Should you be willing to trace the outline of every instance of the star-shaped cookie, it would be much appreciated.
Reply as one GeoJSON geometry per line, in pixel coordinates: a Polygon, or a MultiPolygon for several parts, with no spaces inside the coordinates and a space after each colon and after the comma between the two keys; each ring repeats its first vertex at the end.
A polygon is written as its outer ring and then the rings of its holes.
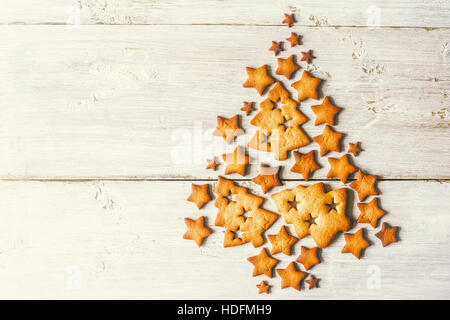
{"type": "Polygon", "coordinates": [[[186,233],[183,236],[184,239],[192,240],[196,242],[198,246],[202,246],[201,245],[204,239],[205,238],[211,234],[213,232],[206,226],[205,225],[205,218],[206,217],[202,216],[195,220],[194,220],[187,218],[184,219],[187,229],[186,233]]]}
{"type": "Polygon", "coordinates": [[[268,238],[272,245],[272,246],[271,254],[273,255],[281,252],[289,256],[291,255],[291,248],[298,240],[297,238],[289,234],[285,227],[286,226],[282,226],[278,234],[272,235],[268,235],[268,238]]]}
{"type": "Polygon", "coordinates": [[[315,58],[312,53],[312,50],[308,50],[307,52],[301,52],[302,56],[301,61],[305,61],[309,64],[310,64],[312,59],[315,58]]]}
{"type": "Polygon", "coordinates": [[[282,42],[280,41],[281,42],[272,41],[272,44],[270,48],[269,47],[269,51],[273,51],[275,56],[279,54],[280,51],[282,51],[282,42]]]}
{"type": "Polygon", "coordinates": [[[256,256],[253,256],[247,259],[248,261],[254,265],[253,274],[254,277],[263,274],[272,279],[273,273],[272,268],[273,270],[274,266],[280,261],[269,256],[265,248],[263,248],[260,253],[256,256]]]}
{"type": "Polygon", "coordinates": [[[247,116],[253,111],[255,110],[254,106],[254,102],[250,102],[244,101],[244,105],[240,110],[245,112],[247,116]]]}
{"type": "Polygon", "coordinates": [[[301,281],[306,277],[307,273],[299,271],[298,272],[294,262],[291,262],[286,269],[278,269],[276,270],[282,279],[281,288],[283,289],[289,287],[291,287],[299,291],[301,290],[301,281]]]}
{"type": "Polygon", "coordinates": [[[240,147],[236,147],[234,151],[231,153],[227,154],[223,154],[222,157],[226,164],[225,173],[226,175],[234,173],[240,174],[241,176],[245,176],[246,172],[246,168],[249,162],[249,156],[247,156],[244,151],[243,153],[240,147]]]}
{"type": "Polygon", "coordinates": [[[331,166],[329,171],[327,175],[327,178],[339,178],[343,184],[347,183],[348,176],[353,173],[357,171],[357,168],[352,165],[349,163],[348,154],[344,154],[341,158],[335,158],[329,157],[328,160],[331,166]]]}
{"type": "Polygon", "coordinates": [[[340,145],[340,141],[344,135],[344,134],[333,130],[330,126],[326,125],[321,135],[317,136],[313,138],[314,141],[319,144],[320,148],[320,155],[323,156],[329,152],[330,151],[340,152],[341,150],[340,145]]]}
{"type": "Polygon", "coordinates": [[[261,96],[262,95],[266,87],[276,81],[268,74],[267,69],[267,65],[264,65],[256,69],[249,67],[246,68],[247,74],[248,74],[248,78],[244,84],[243,85],[244,88],[255,88],[258,92],[261,96]]]}
{"type": "Polygon", "coordinates": [[[284,15],[285,17],[283,21],[282,22],[283,24],[287,24],[289,28],[290,27],[291,27],[294,22],[295,22],[295,18],[294,14],[290,14],[290,15],[285,13],[284,15]]]}
{"type": "Polygon", "coordinates": [[[264,193],[266,193],[272,189],[272,188],[277,186],[281,186],[281,183],[278,176],[279,168],[281,167],[270,167],[263,165],[261,165],[260,171],[259,175],[252,179],[253,182],[261,186],[262,189],[264,193]]]}
{"type": "Polygon", "coordinates": [[[318,288],[318,281],[321,279],[316,278],[312,275],[311,274],[308,280],[305,280],[305,282],[309,285],[308,289],[310,290],[314,288],[318,288]]]}
{"type": "Polygon", "coordinates": [[[370,246],[370,244],[364,237],[364,228],[360,228],[357,232],[353,234],[349,233],[345,233],[344,235],[346,243],[344,247],[341,252],[344,253],[351,253],[358,259],[360,259],[361,254],[364,249],[370,246]]]}
{"type": "Polygon", "coordinates": [[[332,104],[328,96],[326,96],[323,101],[321,105],[315,105],[311,107],[312,111],[315,113],[316,117],[315,124],[316,126],[325,123],[332,125],[335,125],[335,117],[337,113],[341,110],[341,108],[332,104]]]}
{"type": "Polygon", "coordinates": [[[256,285],[256,286],[259,290],[258,292],[259,294],[264,293],[269,294],[270,292],[271,285],[266,284],[264,280],[262,281],[260,281],[262,282],[256,285]]]}
{"type": "Polygon", "coordinates": [[[296,151],[293,153],[295,158],[295,162],[291,169],[291,172],[302,174],[306,182],[307,181],[308,181],[311,174],[315,171],[319,169],[320,167],[315,160],[315,152],[316,151],[312,150],[306,154],[302,154],[296,151]]]}
{"type": "Polygon", "coordinates": [[[205,184],[201,185],[192,184],[191,189],[191,193],[187,200],[191,202],[195,203],[199,210],[208,202],[212,199],[211,198],[209,191],[209,184],[205,184]]]}
{"type": "Polygon", "coordinates": [[[397,235],[398,227],[394,226],[395,227],[391,227],[388,223],[384,222],[381,229],[378,233],[374,235],[381,240],[382,244],[383,248],[384,247],[392,243],[398,242],[397,235]]]}
{"type": "Polygon", "coordinates": [[[360,170],[359,169],[357,180],[351,183],[350,186],[352,188],[358,193],[359,201],[364,201],[365,198],[369,196],[374,195],[378,195],[378,193],[376,189],[375,184],[377,180],[377,176],[375,175],[366,175],[360,170]]]}
{"type": "Polygon", "coordinates": [[[379,199],[375,198],[368,203],[357,203],[357,206],[361,213],[358,218],[357,222],[360,223],[368,223],[374,228],[376,228],[379,219],[387,213],[378,207],[378,200],[379,199]]]}
{"type": "Polygon", "coordinates": [[[207,165],[206,169],[213,169],[211,170],[215,171],[218,164],[217,163],[214,157],[213,158],[209,160],[205,160],[207,161],[207,165]]]}
{"type": "Polygon", "coordinates": [[[307,71],[304,71],[301,80],[295,82],[290,86],[293,87],[298,93],[298,101],[300,102],[308,98],[311,98],[316,100],[319,98],[318,89],[319,86],[322,80],[319,78],[312,77],[307,71]]]}
{"type": "Polygon", "coordinates": [[[240,128],[239,123],[239,115],[236,115],[230,118],[226,118],[219,116],[217,118],[217,125],[216,129],[213,133],[213,135],[217,136],[221,136],[229,145],[235,138],[236,137],[242,135],[244,132],[242,128],[240,128]]]}
{"type": "Polygon", "coordinates": [[[349,143],[348,153],[352,153],[355,157],[356,156],[362,151],[359,146],[360,141],[355,143],[349,143]]]}
{"type": "Polygon", "coordinates": [[[301,246],[301,253],[296,260],[298,262],[302,264],[305,268],[305,270],[308,270],[314,266],[320,263],[320,261],[317,254],[317,247],[314,247],[310,249],[304,246],[301,246]]]}
{"type": "Polygon", "coordinates": [[[297,35],[296,33],[292,32],[291,33],[290,37],[285,40],[288,40],[290,43],[292,48],[293,47],[297,45],[300,45],[301,37],[301,35],[297,35]]]}
{"type": "Polygon", "coordinates": [[[294,59],[296,55],[292,55],[286,59],[280,58],[277,59],[278,65],[276,72],[275,71],[276,74],[285,76],[288,80],[291,79],[292,75],[301,67],[296,64],[296,63],[294,59]]]}

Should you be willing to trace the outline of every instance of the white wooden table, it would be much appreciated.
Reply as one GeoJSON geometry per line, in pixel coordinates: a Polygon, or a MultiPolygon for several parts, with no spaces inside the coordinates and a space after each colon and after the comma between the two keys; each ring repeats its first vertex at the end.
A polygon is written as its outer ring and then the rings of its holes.
{"type": "MultiPolygon", "coordinates": [[[[277,299],[358,298],[450,298],[450,186],[449,100],[450,88],[450,3],[439,0],[358,1],[180,0],[3,0],[0,12],[0,265],[0,298],[239,298],[277,299]],[[342,235],[322,253],[324,262],[311,271],[321,279],[321,289],[298,292],[292,289],[281,290],[278,277],[268,281],[274,285],[272,295],[258,295],[255,286],[262,278],[251,278],[252,266],[245,259],[259,252],[250,245],[223,249],[221,228],[211,226],[215,231],[201,248],[181,238],[185,230],[183,218],[200,216],[195,207],[186,201],[192,183],[200,180],[214,183],[223,166],[216,172],[204,170],[205,160],[213,151],[222,154],[220,140],[211,138],[207,131],[215,126],[216,115],[231,116],[239,112],[243,101],[260,101],[256,91],[242,88],[246,66],[276,65],[276,60],[268,49],[270,41],[286,39],[292,30],[303,35],[303,46],[281,53],[282,57],[312,48],[317,58],[310,67],[313,74],[327,80],[322,90],[344,108],[336,128],[347,134],[344,142],[361,141],[364,150],[355,161],[358,166],[382,178],[379,184],[383,209],[390,213],[383,220],[401,227],[399,243],[382,248],[371,227],[367,227],[372,244],[361,261],[340,252],[344,242],[342,235]],[[291,30],[281,24],[284,12],[295,12],[298,22],[291,30]],[[179,148],[180,139],[188,146],[182,153],[179,148]]],[[[282,176],[286,188],[305,182],[289,171],[293,157],[288,158],[282,176]]],[[[321,159],[322,168],[313,177],[335,188],[343,185],[326,179],[328,161],[321,159]]],[[[260,190],[248,182],[258,171],[255,163],[243,183],[260,195],[260,190]]],[[[303,126],[310,136],[316,136],[322,129],[310,121],[303,126]]],[[[216,211],[211,201],[202,212],[212,224],[216,211]]],[[[300,109],[312,120],[311,102],[305,102],[300,109]]],[[[295,245],[294,259],[302,245],[313,245],[308,237],[295,245]]],[[[249,118],[243,117],[243,127],[250,133],[249,118]]],[[[268,233],[276,232],[284,219],[280,219],[268,233]]],[[[264,207],[275,211],[270,199],[264,207]]],[[[283,258],[282,268],[292,260],[283,258]]],[[[318,147],[312,144],[303,151],[318,147]]]]}

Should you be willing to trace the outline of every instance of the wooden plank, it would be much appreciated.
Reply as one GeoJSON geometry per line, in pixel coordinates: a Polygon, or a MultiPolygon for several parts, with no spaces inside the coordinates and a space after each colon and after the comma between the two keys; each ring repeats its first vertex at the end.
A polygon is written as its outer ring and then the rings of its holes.
{"type": "MultiPolygon", "coordinates": [[[[0,177],[4,179],[141,178],[214,178],[217,174],[204,170],[204,160],[214,153],[219,155],[234,148],[211,136],[218,115],[231,116],[238,113],[243,101],[261,101],[255,90],[241,88],[246,76],[244,67],[269,63],[272,69],[276,68],[276,60],[268,49],[271,40],[286,38],[290,34],[286,28],[279,27],[191,26],[84,26],[79,29],[68,29],[64,26],[3,26],[0,30],[3,58],[0,62],[0,78],[2,114],[0,129],[0,177]]],[[[309,68],[315,75],[326,79],[322,92],[332,96],[338,105],[343,107],[336,129],[347,134],[344,142],[361,141],[364,150],[355,161],[357,165],[385,178],[449,178],[450,172],[449,156],[449,83],[448,42],[450,31],[407,29],[400,30],[339,28],[335,29],[297,28],[304,37],[304,46],[284,52],[281,57],[313,47],[317,58],[309,68]]],[[[312,138],[323,130],[310,121],[303,126],[312,138]]],[[[237,141],[245,144],[254,129],[244,116],[243,125],[248,134],[237,141]]],[[[315,118],[309,107],[315,103],[307,100],[300,109],[311,119],[315,118]]],[[[328,170],[327,160],[321,159],[322,168],[314,178],[324,178],[328,170]]],[[[285,178],[300,178],[289,173],[292,158],[286,162],[285,178]]],[[[271,155],[262,154],[258,161],[273,161],[271,155]]],[[[249,176],[256,174],[258,165],[252,165],[249,176]]],[[[317,145],[312,144],[301,150],[317,149],[317,145]]],[[[294,81],[302,75],[297,72],[294,81]]]]}
{"type": "MultiPolygon", "coordinates": [[[[323,262],[312,269],[312,273],[321,279],[320,289],[299,292],[289,289],[280,290],[280,277],[269,280],[274,287],[271,296],[258,296],[255,286],[263,277],[251,277],[252,268],[245,258],[260,252],[250,245],[226,249],[222,247],[222,229],[212,226],[214,232],[201,248],[181,237],[185,230],[183,217],[199,217],[199,210],[185,200],[190,191],[190,182],[159,182],[0,182],[0,211],[2,215],[0,253],[0,298],[66,298],[229,299],[263,298],[288,299],[335,298],[340,299],[365,298],[384,299],[448,299],[450,291],[450,275],[448,199],[450,195],[450,183],[397,181],[380,183],[382,208],[390,213],[382,220],[400,226],[400,242],[384,248],[374,236],[375,230],[368,226],[369,237],[373,244],[359,261],[352,256],[339,253],[345,241],[341,234],[330,247],[323,250],[323,262]],[[381,286],[375,284],[378,274],[381,286]]],[[[291,258],[275,255],[283,261],[278,267],[284,267],[298,255],[301,245],[312,246],[312,239],[308,237],[295,245],[295,254],[291,258]]],[[[207,216],[211,224],[217,211],[210,202],[200,213],[207,216]]],[[[267,233],[276,233],[283,222],[281,218],[267,233]]],[[[267,200],[263,207],[274,210],[271,200],[267,200]]],[[[341,183],[329,183],[332,188],[342,187],[341,183]]],[[[289,182],[285,187],[294,187],[298,182],[289,182]]],[[[357,218],[356,209],[352,215],[357,218]]]]}
{"type": "Polygon", "coordinates": [[[297,25],[308,26],[389,26],[412,27],[449,27],[450,4],[446,1],[398,0],[394,1],[380,0],[374,0],[369,3],[356,0],[335,1],[323,0],[285,0],[281,1],[263,0],[249,0],[245,1],[233,0],[224,1],[220,0],[163,0],[79,0],[75,1],[27,0],[4,0],[0,17],[0,23],[7,24],[67,24],[223,24],[280,25],[283,18],[283,13],[295,13],[298,20],[297,25]]]}

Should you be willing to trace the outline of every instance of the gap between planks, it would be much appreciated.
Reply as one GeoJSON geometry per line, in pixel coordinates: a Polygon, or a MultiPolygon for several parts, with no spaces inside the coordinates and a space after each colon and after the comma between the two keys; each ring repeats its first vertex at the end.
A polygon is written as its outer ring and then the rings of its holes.
{"type": "MultiPolygon", "coordinates": [[[[209,182],[216,182],[218,179],[210,178],[31,178],[27,179],[19,178],[0,178],[0,182],[53,182],[109,182],[107,181],[116,182],[147,182],[189,182],[202,181],[209,182]]],[[[450,182],[450,178],[378,178],[377,181],[402,182],[408,181],[417,182],[450,182]]],[[[306,181],[303,179],[292,179],[288,178],[286,179],[280,178],[280,181],[285,181],[311,182],[309,181],[318,182],[339,182],[339,179],[310,179],[306,181]]],[[[250,182],[253,178],[228,178],[234,181],[241,182],[250,182]]],[[[348,178],[349,182],[357,180],[354,178],[348,178]]]]}

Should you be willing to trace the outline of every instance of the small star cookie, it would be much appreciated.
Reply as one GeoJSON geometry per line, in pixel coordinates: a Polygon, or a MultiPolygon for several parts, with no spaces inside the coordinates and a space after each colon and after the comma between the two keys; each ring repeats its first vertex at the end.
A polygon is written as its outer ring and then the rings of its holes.
{"type": "Polygon", "coordinates": [[[218,164],[217,163],[215,159],[215,157],[214,157],[210,160],[205,160],[207,161],[207,165],[206,169],[208,170],[209,169],[213,169],[211,170],[216,171],[216,168],[218,164]]]}
{"type": "Polygon", "coordinates": [[[315,160],[315,152],[316,151],[312,150],[306,154],[302,154],[296,151],[293,153],[295,158],[295,162],[291,169],[291,172],[302,174],[306,182],[307,181],[308,181],[311,174],[315,171],[319,169],[320,167],[315,160]]]}
{"type": "Polygon", "coordinates": [[[226,164],[225,173],[226,175],[234,173],[236,173],[242,176],[246,176],[246,168],[249,162],[249,156],[247,156],[244,151],[243,153],[240,147],[236,147],[234,151],[231,153],[227,154],[223,154],[222,157],[226,164]]]}
{"type": "Polygon", "coordinates": [[[383,248],[384,247],[392,243],[398,242],[397,235],[398,227],[394,226],[395,227],[390,227],[389,223],[384,222],[382,226],[382,228],[379,232],[374,235],[381,240],[382,244],[383,248]]]}
{"type": "Polygon", "coordinates": [[[387,213],[378,207],[378,200],[379,199],[375,198],[373,200],[368,203],[357,203],[357,206],[361,213],[358,218],[357,222],[360,223],[368,223],[374,228],[376,228],[379,219],[387,213]]]}
{"type": "Polygon", "coordinates": [[[283,289],[289,287],[291,287],[299,291],[301,290],[301,281],[306,277],[307,273],[299,271],[298,272],[294,262],[291,262],[286,269],[278,269],[276,270],[282,279],[281,288],[283,289]]]}
{"type": "Polygon", "coordinates": [[[357,232],[353,234],[349,233],[345,233],[344,235],[346,243],[344,247],[341,252],[344,253],[351,253],[358,259],[360,259],[361,254],[364,249],[370,246],[370,244],[364,237],[364,228],[360,228],[357,232]]]}
{"type": "Polygon", "coordinates": [[[256,285],[256,286],[259,290],[258,292],[259,294],[264,293],[269,294],[270,292],[271,285],[266,284],[264,280],[262,281],[260,281],[262,282],[256,285]]]}
{"type": "Polygon", "coordinates": [[[278,55],[281,50],[282,52],[282,43],[281,41],[279,42],[272,41],[272,45],[269,49],[269,51],[273,51],[275,56],[277,56],[278,55]]]}
{"type": "Polygon", "coordinates": [[[323,101],[322,104],[318,105],[311,106],[312,111],[315,113],[316,117],[315,124],[316,126],[325,123],[332,125],[335,125],[335,117],[337,113],[341,110],[341,108],[332,104],[328,96],[326,96],[323,101]]]}
{"type": "Polygon", "coordinates": [[[355,142],[357,143],[349,143],[348,153],[352,153],[355,157],[362,151],[359,146],[360,142],[355,142]]]}
{"type": "Polygon", "coordinates": [[[248,74],[248,78],[244,84],[243,85],[244,88],[255,88],[258,92],[261,96],[262,95],[266,87],[275,82],[275,80],[268,74],[267,69],[267,65],[264,65],[256,69],[249,67],[246,68],[247,74],[248,74]]]}
{"type": "Polygon", "coordinates": [[[281,252],[289,256],[291,255],[291,248],[298,240],[297,238],[289,234],[285,227],[286,226],[282,226],[278,234],[272,235],[268,235],[268,238],[272,245],[272,246],[271,254],[273,255],[281,252]]]}
{"type": "Polygon", "coordinates": [[[254,107],[254,102],[250,102],[244,101],[244,105],[240,110],[245,112],[247,116],[251,113],[251,112],[257,110],[254,107]]]}
{"type": "Polygon", "coordinates": [[[297,35],[296,33],[292,32],[290,37],[285,40],[288,40],[290,43],[292,48],[293,47],[297,45],[300,45],[301,43],[300,44],[301,39],[301,35],[297,35]]]}
{"type": "Polygon", "coordinates": [[[301,61],[306,61],[309,65],[314,57],[315,58],[312,53],[312,50],[308,50],[307,52],[301,52],[302,56],[301,61]]]}
{"type": "Polygon", "coordinates": [[[183,236],[184,239],[192,240],[196,242],[198,246],[202,246],[201,245],[204,239],[212,233],[212,231],[206,226],[205,225],[205,218],[206,217],[202,216],[195,220],[194,220],[187,218],[184,219],[187,229],[186,233],[183,236]]]}
{"type": "Polygon", "coordinates": [[[352,188],[358,193],[359,201],[364,201],[365,198],[369,196],[374,195],[378,195],[378,193],[376,189],[375,184],[377,180],[377,176],[375,175],[365,175],[360,169],[358,172],[358,176],[357,180],[351,183],[350,186],[352,188]]]}
{"type": "Polygon", "coordinates": [[[217,136],[221,136],[229,145],[235,138],[236,137],[241,135],[245,132],[240,128],[239,123],[239,114],[234,116],[228,119],[220,116],[217,117],[217,127],[215,131],[214,130],[213,135],[217,136]]]}
{"type": "Polygon", "coordinates": [[[357,168],[352,165],[349,163],[348,154],[344,154],[341,158],[331,158],[333,157],[328,158],[331,167],[327,175],[327,178],[331,178],[335,177],[340,179],[342,183],[346,183],[349,175],[357,171],[357,168]]]}
{"type": "Polygon", "coordinates": [[[340,152],[341,150],[340,145],[340,141],[344,135],[344,134],[333,130],[330,126],[326,125],[321,135],[317,136],[313,138],[314,141],[319,144],[320,148],[320,155],[323,156],[329,152],[330,151],[340,152]]]}
{"type": "Polygon", "coordinates": [[[298,262],[302,264],[305,268],[305,270],[308,270],[314,266],[320,263],[320,261],[317,254],[317,249],[319,248],[315,247],[310,249],[304,246],[301,246],[301,253],[297,259],[295,260],[298,262]]]}
{"type": "Polygon", "coordinates": [[[312,275],[311,274],[308,280],[305,280],[305,282],[309,285],[308,289],[310,290],[314,288],[318,288],[318,281],[321,279],[316,278],[312,275]]]}
{"type": "Polygon", "coordinates": [[[289,15],[285,13],[284,15],[285,17],[283,21],[282,22],[283,24],[287,24],[289,28],[290,28],[295,21],[295,17],[294,14],[291,14],[289,15]]]}
{"type": "Polygon", "coordinates": [[[263,165],[261,165],[260,174],[251,180],[256,184],[260,185],[264,193],[266,193],[272,189],[272,188],[277,186],[281,186],[281,183],[278,176],[279,168],[281,167],[270,167],[263,165]]]}
{"type": "Polygon", "coordinates": [[[285,59],[281,58],[277,58],[278,66],[276,72],[275,71],[276,74],[285,76],[288,80],[291,79],[292,75],[300,68],[295,62],[294,57],[295,59],[295,55],[291,55],[290,57],[285,59]]]}
{"type": "Polygon", "coordinates": [[[264,274],[265,275],[271,279],[273,275],[273,271],[272,271],[275,266],[279,261],[269,256],[265,248],[263,248],[260,253],[256,256],[253,256],[247,259],[248,261],[254,265],[253,273],[253,277],[264,274]]]}
{"type": "Polygon", "coordinates": [[[191,202],[195,203],[199,210],[208,202],[212,199],[211,198],[209,191],[209,184],[205,184],[201,185],[192,184],[191,189],[191,194],[188,198],[187,200],[191,202]]]}
{"type": "Polygon", "coordinates": [[[319,97],[318,91],[317,91],[322,79],[313,77],[306,71],[304,71],[301,80],[295,82],[290,86],[293,87],[298,93],[298,101],[301,102],[307,98],[311,98],[317,100],[319,97]]]}

